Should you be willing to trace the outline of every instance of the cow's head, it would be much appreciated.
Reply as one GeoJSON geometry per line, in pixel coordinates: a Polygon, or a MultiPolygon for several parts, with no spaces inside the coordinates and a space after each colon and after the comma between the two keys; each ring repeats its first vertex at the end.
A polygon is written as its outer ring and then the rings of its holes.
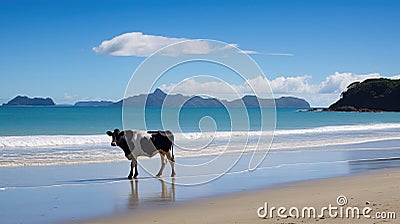
{"type": "Polygon", "coordinates": [[[125,132],[123,131],[118,130],[120,129],[115,129],[114,132],[109,131],[105,132],[108,133],[106,134],[112,137],[111,147],[112,146],[122,145],[121,144],[121,140],[122,142],[125,132]]]}
{"type": "Polygon", "coordinates": [[[130,150],[125,138],[125,132],[118,129],[115,129],[114,132],[108,131],[107,130],[106,134],[112,137],[111,147],[112,146],[118,146],[123,149],[124,152],[127,159],[132,160],[132,158],[133,158],[130,150]]]}

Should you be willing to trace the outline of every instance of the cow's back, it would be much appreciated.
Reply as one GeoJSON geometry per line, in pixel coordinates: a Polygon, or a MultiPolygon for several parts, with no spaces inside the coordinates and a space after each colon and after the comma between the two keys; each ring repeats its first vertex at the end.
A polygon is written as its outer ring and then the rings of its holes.
{"type": "Polygon", "coordinates": [[[168,130],[166,131],[150,131],[146,132],[152,135],[152,139],[153,145],[159,150],[163,150],[161,151],[167,152],[171,149],[174,143],[174,136],[172,132],[168,130]]]}
{"type": "Polygon", "coordinates": [[[157,154],[158,150],[154,146],[151,140],[151,134],[147,133],[146,131],[138,130],[126,130],[125,133],[125,137],[129,147],[132,153],[135,157],[140,156],[146,156],[151,157],[157,154]]]}

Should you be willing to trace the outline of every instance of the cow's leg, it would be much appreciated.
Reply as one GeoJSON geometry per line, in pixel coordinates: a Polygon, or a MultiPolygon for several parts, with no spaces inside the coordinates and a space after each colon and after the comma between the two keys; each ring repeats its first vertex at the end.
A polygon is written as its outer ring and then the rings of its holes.
{"type": "Polygon", "coordinates": [[[131,162],[131,168],[130,172],[128,176],[128,179],[132,179],[132,177],[136,179],[138,175],[137,162],[135,158],[133,158],[131,162]],[[135,172],[134,177],[133,175],[133,169],[135,169],[135,172]]]}
{"type": "Polygon", "coordinates": [[[136,159],[134,159],[135,163],[135,170],[134,179],[137,179],[138,173],[138,167],[137,166],[138,164],[136,159]]]}
{"type": "Polygon", "coordinates": [[[164,169],[167,162],[167,159],[163,153],[160,153],[161,163],[161,167],[157,175],[155,176],[157,177],[161,177],[164,169]]]}
{"type": "Polygon", "coordinates": [[[174,177],[176,175],[175,170],[175,161],[172,157],[170,152],[169,150],[166,154],[166,156],[168,159],[171,166],[172,174],[171,172],[171,177],[174,177]]]}
{"type": "Polygon", "coordinates": [[[133,175],[133,164],[132,166],[133,161],[131,161],[131,167],[129,175],[128,174],[128,179],[132,179],[133,175]]]}

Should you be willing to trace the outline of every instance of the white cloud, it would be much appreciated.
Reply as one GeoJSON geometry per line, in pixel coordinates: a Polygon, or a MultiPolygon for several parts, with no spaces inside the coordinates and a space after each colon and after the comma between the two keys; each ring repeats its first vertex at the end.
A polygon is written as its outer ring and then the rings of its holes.
{"type": "MultiPolygon", "coordinates": [[[[312,106],[327,106],[339,99],[341,93],[346,90],[347,86],[354,82],[359,81],[361,82],[367,79],[372,78],[382,78],[382,76],[378,73],[361,74],[347,73],[343,73],[335,72],[335,73],[326,77],[325,80],[319,83],[310,83],[313,77],[309,76],[285,77],[279,77],[274,79],[270,81],[270,84],[275,96],[292,95],[306,99],[312,106]]],[[[393,77],[387,77],[390,78],[395,78],[393,77]]]]}
{"type": "Polygon", "coordinates": [[[134,56],[145,57],[150,55],[159,49],[168,45],[186,40],[188,39],[183,38],[171,38],[167,37],[150,35],[146,35],[140,32],[133,32],[129,33],[125,33],[121,35],[115,37],[110,40],[106,40],[102,42],[99,46],[93,48],[94,51],[99,54],[105,54],[115,56],[134,56]]]}
{"type": "Polygon", "coordinates": [[[200,95],[219,98],[229,100],[237,99],[245,95],[254,95],[254,92],[257,92],[262,97],[268,97],[268,82],[263,76],[259,76],[252,79],[248,79],[240,84],[231,84],[220,81],[199,81],[199,79],[195,78],[188,79],[178,84],[174,83],[161,85],[159,88],[166,92],[172,94],[180,93],[184,95],[200,95]]]}
{"type": "Polygon", "coordinates": [[[260,93],[262,98],[264,95],[268,95],[268,85],[270,86],[274,94],[289,94],[308,93],[317,91],[307,82],[312,76],[286,77],[279,77],[268,82],[263,76],[259,76],[247,80],[240,84],[234,85],[222,82],[222,81],[205,81],[200,82],[197,78],[188,79],[183,82],[178,84],[174,83],[161,85],[159,88],[166,92],[175,94],[180,93],[184,95],[206,95],[229,100],[236,99],[245,95],[254,95],[254,92],[260,93]]]}
{"type": "Polygon", "coordinates": [[[311,76],[298,76],[296,77],[279,77],[274,79],[270,81],[270,86],[274,93],[303,93],[314,92],[315,90],[315,86],[310,85],[308,82],[309,79],[311,79],[311,76]]]}
{"type": "Polygon", "coordinates": [[[220,81],[215,81],[201,82],[195,78],[191,78],[193,79],[188,79],[178,84],[174,83],[170,84],[164,84],[160,86],[160,89],[168,93],[173,94],[179,93],[185,95],[198,95],[217,98],[222,99],[226,99],[230,100],[240,98],[246,92],[247,86],[245,85],[231,85],[224,83],[220,81]]]}
{"type": "Polygon", "coordinates": [[[351,73],[341,73],[335,72],[334,74],[329,76],[320,84],[318,92],[323,93],[340,93],[347,88],[348,85],[354,82],[359,81],[363,81],[370,78],[377,78],[381,77],[379,73],[374,73],[359,75],[351,73]]]}
{"type": "Polygon", "coordinates": [[[390,77],[392,79],[400,79],[400,75],[398,75],[390,77]]]}
{"type": "MultiPolygon", "coordinates": [[[[99,46],[93,48],[94,51],[99,54],[105,54],[115,56],[132,56],[145,57],[149,56],[158,50],[171,44],[189,40],[191,40],[186,38],[175,38],[162,36],[150,35],[143,34],[142,32],[132,32],[130,33],[126,33],[115,37],[110,40],[106,40],[102,42],[99,46]]],[[[213,51],[218,50],[209,44],[209,42],[202,40],[194,40],[172,48],[167,48],[163,54],[167,56],[176,56],[186,54],[207,54],[213,51]]],[[[237,47],[236,43],[231,46],[237,47]]]]}
{"type": "MultiPolygon", "coordinates": [[[[130,56],[145,57],[149,56],[158,50],[171,44],[189,40],[188,38],[176,38],[161,36],[143,34],[142,32],[129,32],[131,33],[126,33],[116,36],[109,40],[102,41],[100,45],[92,48],[93,51],[99,54],[102,54],[114,56],[130,56]]],[[[166,56],[175,56],[187,54],[208,54],[215,51],[222,50],[224,49],[219,46],[213,46],[209,41],[203,40],[194,40],[175,47],[166,49],[163,53],[166,56]]],[[[293,54],[281,53],[262,53],[252,50],[241,50],[241,52],[248,54],[260,54],[278,56],[293,56],[293,54]]],[[[238,44],[229,44],[228,48],[231,46],[237,48],[238,44]]]]}
{"type": "MultiPolygon", "coordinates": [[[[374,78],[382,78],[382,76],[378,73],[361,74],[347,73],[343,73],[335,72],[335,73],[326,77],[325,80],[318,84],[310,84],[309,81],[313,78],[310,76],[282,77],[278,77],[270,81],[271,89],[276,93],[310,93],[333,94],[339,94],[347,88],[347,86],[354,82],[359,81],[361,82],[367,79],[374,78]]],[[[388,77],[389,78],[395,78],[398,76],[388,77]]]]}
{"type": "MultiPolygon", "coordinates": [[[[269,81],[269,84],[273,92],[275,97],[286,96],[290,95],[306,99],[313,106],[327,106],[339,99],[340,93],[346,89],[348,85],[356,81],[363,81],[370,78],[384,78],[378,73],[363,74],[343,73],[337,72],[326,77],[325,80],[319,83],[311,84],[312,78],[311,76],[278,77],[269,81]]],[[[253,93],[249,86],[250,85],[257,92],[265,92],[265,89],[268,84],[267,80],[260,75],[241,84],[235,85],[224,84],[218,81],[200,82],[195,79],[190,79],[178,85],[173,83],[161,85],[160,88],[164,91],[171,93],[180,93],[184,95],[206,95],[223,99],[232,100],[253,93]],[[235,93],[236,90],[238,94],[235,93]]],[[[399,76],[387,77],[386,78],[396,79],[400,78],[400,74],[399,76]]]]}

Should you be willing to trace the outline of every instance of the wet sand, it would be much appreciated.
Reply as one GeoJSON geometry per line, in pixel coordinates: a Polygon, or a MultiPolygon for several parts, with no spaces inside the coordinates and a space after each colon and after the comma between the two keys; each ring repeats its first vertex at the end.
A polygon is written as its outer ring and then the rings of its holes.
{"type": "MultiPolygon", "coordinates": [[[[154,178],[141,168],[138,181],[131,181],[126,178],[129,171],[129,161],[109,163],[65,165],[52,166],[0,167],[0,211],[1,223],[82,223],[134,222],[139,219],[143,223],[183,223],[187,222],[208,223],[232,222],[243,223],[294,223],[298,222],[315,223],[316,219],[304,220],[275,218],[259,219],[256,210],[266,202],[275,207],[283,206],[288,207],[305,205],[318,207],[322,205],[335,205],[337,197],[342,194],[348,197],[349,203],[357,203],[362,206],[367,201],[371,201],[377,209],[387,209],[400,207],[390,201],[399,199],[397,189],[391,189],[399,186],[399,171],[392,168],[400,168],[400,152],[397,148],[389,149],[387,142],[379,142],[380,149],[321,151],[271,152],[257,170],[251,172],[247,171],[250,155],[243,155],[240,161],[228,172],[219,178],[206,183],[189,186],[180,185],[189,181],[201,182],[206,178],[218,176],[207,170],[201,170],[208,175],[197,176],[179,168],[175,182],[169,176],[170,170],[168,165],[162,179],[154,178]],[[384,172],[379,175],[369,173],[384,172]],[[362,173],[368,173],[365,178],[362,173]]],[[[206,161],[209,157],[189,157],[185,158],[177,158],[181,163],[192,164],[206,161]]],[[[139,160],[155,170],[159,169],[159,157],[148,160],[139,160]]],[[[319,224],[331,219],[325,218],[318,221],[319,224]]]]}
{"type": "MultiPolygon", "coordinates": [[[[353,223],[398,223],[400,219],[377,219],[378,212],[385,212],[386,216],[393,215],[386,212],[395,212],[398,217],[400,213],[400,169],[383,169],[362,174],[358,174],[342,177],[330,178],[290,183],[271,188],[230,194],[223,196],[207,198],[191,202],[185,202],[173,204],[167,208],[161,209],[144,211],[137,213],[111,216],[106,218],[74,222],[95,224],[108,223],[230,223],[353,223]],[[285,218],[279,217],[275,209],[272,218],[269,213],[265,219],[258,217],[257,210],[265,204],[266,201],[268,205],[269,211],[271,207],[284,207],[288,210],[283,214],[288,215],[291,207],[295,206],[301,211],[305,207],[314,207],[319,215],[321,208],[331,205],[338,208],[338,217],[334,218],[329,215],[328,211],[324,211],[324,218],[285,218]],[[340,207],[345,211],[349,207],[358,207],[361,214],[359,219],[346,218],[345,212],[341,213],[343,218],[340,218],[340,207]],[[342,195],[348,200],[346,204],[339,206],[337,198],[342,195]],[[365,207],[370,207],[372,211],[365,210],[366,216],[370,214],[371,218],[363,217],[362,212],[365,207]]],[[[264,215],[264,210],[260,210],[260,215],[264,215]]],[[[349,211],[349,218],[353,213],[349,211]]],[[[331,210],[333,216],[335,210],[331,210]]]]}

